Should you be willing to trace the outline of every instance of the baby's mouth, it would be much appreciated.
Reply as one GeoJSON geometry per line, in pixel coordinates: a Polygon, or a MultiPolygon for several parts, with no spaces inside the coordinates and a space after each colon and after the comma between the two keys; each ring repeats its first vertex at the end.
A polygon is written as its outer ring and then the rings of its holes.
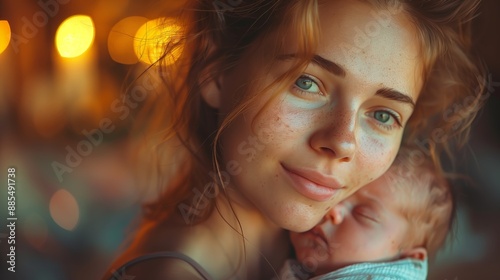
{"type": "Polygon", "coordinates": [[[325,234],[321,228],[322,227],[316,226],[311,231],[314,235],[316,237],[315,239],[315,243],[325,249],[328,250],[329,247],[328,242],[328,241],[325,234]]]}

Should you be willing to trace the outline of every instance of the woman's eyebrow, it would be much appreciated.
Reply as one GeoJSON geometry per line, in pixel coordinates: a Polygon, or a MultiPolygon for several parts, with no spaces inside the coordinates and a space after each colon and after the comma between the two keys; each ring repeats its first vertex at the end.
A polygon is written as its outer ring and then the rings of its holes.
{"type": "Polygon", "coordinates": [[[408,104],[412,107],[412,110],[415,106],[415,103],[412,98],[408,95],[400,92],[391,88],[381,88],[383,89],[379,89],[376,93],[377,96],[380,96],[384,98],[408,104]]]}
{"type": "MultiPolygon", "coordinates": [[[[337,76],[344,77],[345,77],[346,73],[344,69],[342,67],[335,63],[322,57],[319,55],[315,54],[312,59],[311,62],[329,72],[337,76]]],[[[297,55],[295,54],[283,54],[277,56],[278,61],[279,60],[284,60],[293,59],[297,57],[297,55]]]]}
{"type": "Polygon", "coordinates": [[[314,55],[312,61],[312,62],[331,73],[337,76],[344,77],[345,77],[346,73],[344,69],[340,66],[337,64],[318,55],[314,55]]]}
{"type": "MultiPolygon", "coordinates": [[[[415,107],[415,103],[412,98],[408,95],[400,92],[391,88],[382,88],[376,92],[376,95],[389,99],[394,100],[400,102],[407,103],[413,108],[415,107]]],[[[346,73],[342,67],[337,64],[318,55],[314,55],[312,61],[315,64],[333,74],[341,77],[345,77],[346,73]]]]}

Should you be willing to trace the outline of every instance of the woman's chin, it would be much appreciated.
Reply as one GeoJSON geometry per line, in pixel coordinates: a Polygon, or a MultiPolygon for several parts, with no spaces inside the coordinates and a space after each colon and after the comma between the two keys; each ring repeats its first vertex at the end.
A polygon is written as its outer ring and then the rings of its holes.
{"type": "Polygon", "coordinates": [[[285,219],[280,220],[279,226],[284,229],[294,232],[298,232],[300,233],[305,232],[313,228],[321,219],[321,217],[318,217],[310,215],[293,215],[291,214],[285,219]]]}

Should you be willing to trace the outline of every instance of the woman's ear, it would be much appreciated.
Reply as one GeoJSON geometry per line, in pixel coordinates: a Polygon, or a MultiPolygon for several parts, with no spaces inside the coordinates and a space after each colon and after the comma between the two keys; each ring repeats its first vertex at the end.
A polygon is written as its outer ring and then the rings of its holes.
{"type": "Polygon", "coordinates": [[[427,251],[425,248],[421,247],[417,247],[415,248],[409,249],[402,252],[401,254],[401,258],[411,258],[423,261],[423,260],[427,259],[427,251]]]}
{"type": "Polygon", "coordinates": [[[208,75],[201,75],[206,77],[200,81],[200,92],[202,97],[209,106],[216,109],[219,109],[221,105],[222,95],[221,88],[220,77],[212,77],[206,78],[208,75]]]}

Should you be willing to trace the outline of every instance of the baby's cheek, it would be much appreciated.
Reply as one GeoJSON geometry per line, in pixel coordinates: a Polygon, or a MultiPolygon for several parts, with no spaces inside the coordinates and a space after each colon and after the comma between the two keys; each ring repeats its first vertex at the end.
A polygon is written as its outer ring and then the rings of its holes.
{"type": "Polygon", "coordinates": [[[399,255],[400,251],[403,249],[404,245],[400,239],[399,238],[397,239],[391,239],[389,244],[391,245],[389,247],[388,245],[387,254],[389,256],[394,256],[392,257],[399,255]]]}

